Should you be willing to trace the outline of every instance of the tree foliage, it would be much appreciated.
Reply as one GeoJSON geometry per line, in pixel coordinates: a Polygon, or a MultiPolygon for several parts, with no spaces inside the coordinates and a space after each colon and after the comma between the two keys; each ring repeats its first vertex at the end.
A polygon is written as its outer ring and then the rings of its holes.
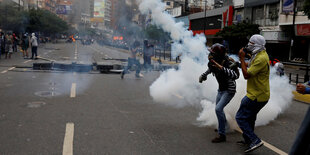
{"type": "Polygon", "coordinates": [[[27,22],[25,19],[27,18],[27,13],[24,11],[18,11],[18,6],[15,4],[10,4],[2,2],[1,4],[0,2],[0,26],[2,29],[15,31],[17,32],[26,30],[24,29],[26,28],[22,26],[28,23],[27,22]]]}
{"type": "Polygon", "coordinates": [[[40,32],[49,35],[58,33],[62,33],[68,30],[68,24],[56,15],[46,10],[42,10],[40,9],[36,10],[32,9],[28,11],[19,10],[17,5],[13,3],[6,3],[2,2],[1,4],[0,2],[0,28],[11,31],[18,32],[40,32]]]}
{"type": "Polygon", "coordinates": [[[171,39],[170,38],[169,34],[162,29],[157,27],[156,25],[148,25],[145,29],[144,31],[147,38],[158,41],[158,42],[163,43],[164,43],[171,39]]]}
{"type": "Polygon", "coordinates": [[[49,35],[57,33],[61,33],[69,29],[67,23],[60,18],[54,14],[46,10],[40,10],[42,9],[35,10],[33,9],[29,11],[29,23],[27,29],[28,31],[37,32],[41,32],[45,34],[49,35]]]}
{"type": "Polygon", "coordinates": [[[308,17],[310,20],[310,0],[305,0],[303,7],[303,10],[304,12],[308,17]]]}
{"type": "Polygon", "coordinates": [[[245,46],[248,41],[249,37],[255,34],[259,34],[260,30],[259,29],[259,25],[257,24],[241,23],[237,23],[239,24],[228,26],[229,27],[224,27],[223,30],[222,30],[215,35],[218,36],[219,36],[228,41],[229,43],[230,50],[236,53],[241,47],[245,46]]]}

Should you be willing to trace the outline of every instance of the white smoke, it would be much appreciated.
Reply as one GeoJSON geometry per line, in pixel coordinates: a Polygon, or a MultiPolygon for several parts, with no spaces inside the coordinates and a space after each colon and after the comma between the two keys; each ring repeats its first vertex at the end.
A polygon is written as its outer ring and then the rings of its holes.
{"type": "MultiPolygon", "coordinates": [[[[150,93],[155,102],[176,107],[193,106],[201,106],[203,110],[200,113],[197,119],[202,126],[217,126],[217,119],[215,113],[215,102],[218,86],[216,79],[211,75],[208,76],[208,80],[201,84],[197,81],[200,75],[207,70],[207,56],[208,52],[205,45],[206,41],[205,37],[202,35],[193,36],[192,32],[185,29],[182,22],[176,23],[174,19],[170,15],[165,12],[165,4],[158,0],[142,0],[138,8],[144,14],[148,14],[151,12],[153,23],[170,33],[174,43],[172,46],[172,52],[174,56],[182,54],[182,60],[178,70],[172,69],[163,72],[160,76],[150,87],[150,93]]],[[[271,98],[266,106],[262,109],[257,118],[257,125],[265,125],[274,119],[288,107],[291,102],[293,97],[292,93],[293,87],[289,85],[287,77],[280,77],[275,74],[275,70],[271,68],[270,84],[271,98]]],[[[231,128],[235,128],[236,124],[234,120],[237,111],[240,105],[241,99],[246,95],[246,81],[241,73],[240,77],[237,81],[237,92],[231,102],[224,108],[226,116],[231,128]]]]}

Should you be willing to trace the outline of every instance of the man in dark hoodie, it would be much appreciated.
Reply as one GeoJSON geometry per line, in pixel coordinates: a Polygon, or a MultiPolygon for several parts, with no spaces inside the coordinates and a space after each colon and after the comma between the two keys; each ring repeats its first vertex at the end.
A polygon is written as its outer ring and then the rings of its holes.
{"type": "Polygon", "coordinates": [[[211,47],[209,57],[208,70],[200,76],[199,81],[201,83],[206,80],[207,80],[207,75],[211,73],[215,76],[217,80],[219,85],[218,92],[216,99],[216,107],[215,109],[218,120],[218,136],[213,139],[212,140],[213,143],[218,143],[227,141],[226,140],[226,117],[223,109],[231,100],[234,96],[236,92],[236,84],[235,80],[239,78],[239,72],[237,66],[238,65],[234,65],[234,60],[230,58],[226,55],[226,50],[224,46],[218,43],[216,43],[211,47]]]}

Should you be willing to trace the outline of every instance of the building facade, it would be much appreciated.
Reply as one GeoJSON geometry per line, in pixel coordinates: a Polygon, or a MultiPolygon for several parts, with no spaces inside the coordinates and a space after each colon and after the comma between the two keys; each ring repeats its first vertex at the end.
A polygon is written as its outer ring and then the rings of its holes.
{"type": "Polygon", "coordinates": [[[189,15],[189,30],[192,30],[194,35],[203,33],[206,35],[207,39],[207,45],[210,46],[214,43],[219,41],[220,39],[221,38],[215,36],[216,33],[220,31],[223,27],[232,25],[233,23],[233,10],[234,12],[233,6],[226,6],[224,7],[218,8],[210,10],[205,10],[207,11],[203,12],[192,14],[189,15]]]}
{"type": "Polygon", "coordinates": [[[297,58],[301,59],[306,62],[310,62],[310,21],[307,16],[303,13],[302,8],[305,0],[297,0],[295,17],[294,16],[292,8],[291,11],[288,6],[287,0],[281,0],[280,3],[280,8],[279,21],[279,25],[283,32],[288,32],[288,36],[290,39],[288,43],[287,42],[287,46],[294,45],[290,48],[288,56],[289,60],[293,60],[297,58]],[[294,17],[295,19],[295,23],[293,23],[293,22],[294,17]]]}

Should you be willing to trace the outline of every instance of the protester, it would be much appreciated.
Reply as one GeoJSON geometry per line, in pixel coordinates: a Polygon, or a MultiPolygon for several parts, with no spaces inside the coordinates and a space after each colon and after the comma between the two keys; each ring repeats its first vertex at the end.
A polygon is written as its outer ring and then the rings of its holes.
{"type": "Polygon", "coordinates": [[[243,132],[244,141],[240,141],[236,143],[242,144],[246,144],[250,146],[245,150],[246,153],[254,150],[263,145],[263,143],[259,137],[254,133],[255,121],[258,113],[267,103],[270,97],[269,77],[270,71],[269,58],[265,46],[266,42],[264,37],[260,35],[253,35],[250,39],[248,45],[243,49],[239,50],[239,57],[241,62],[241,66],[244,78],[247,80],[247,92],[246,96],[242,99],[240,107],[236,115],[236,120],[239,126],[243,132]],[[245,51],[252,55],[252,56],[248,64],[245,61],[245,51]]]}
{"type": "Polygon", "coordinates": [[[5,37],[5,59],[9,58],[10,60],[11,58],[11,56],[13,52],[13,38],[11,34],[6,34],[5,37]]]}
{"type": "Polygon", "coordinates": [[[277,62],[274,66],[276,70],[276,74],[280,76],[283,76],[284,74],[284,66],[281,62],[277,62]]]}
{"type": "Polygon", "coordinates": [[[143,56],[144,64],[143,63],[144,68],[146,71],[147,72],[151,70],[151,58],[153,55],[154,49],[154,45],[149,44],[148,41],[149,40],[144,40],[143,56]]]}
{"type": "Polygon", "coordinates": [[[136,65],[136,72],[135,76],[138,78],[142,76],[140,74],[141,66],[139,60],[137,60],[136,56],[138,49],[138,48],[140,45],[141,44],[137,41],[135,41],[132,46],[130,50],[131,51],[130,56],[129,58],[128,56],[128,64],[122,72],[121,74],[121,78],[123,79],[125,74],[128,73],[128,69],[129,69],[134,65],[136,65]]]}
{"type": "Polygon", "coordinates": [[[23,57],[26,58],[24,57],[28,58],[28,53],[29,43],[29,39],[27,33],[25,34],[24,35],[22,39],[22,44],[21,45],[22,47],[23,57]]]}
{"type": "Polygon", "coordinates": [[[12,37],[13,47],[12,45],[13,52],[17,52],[17,47],[19,39],[18,38],[15,33],[13,33],[12,37]]]}
{"type": "Polygon", "coordinates": [[[5,51],[5,38],[4,40],[5,37],[3,33],[4,32],[0,32],[0,60],[3,53],[4,55],[5,51]]]}
{"type": "MultiPolygon", "coordinates": [[[[308,108],[308,110],[300,127],[297,134],[296,138],[292,147],[289,154],[292,155],[306,155],[310,154],[310,108],[308,108]]],[[[297,84],[296,89],[297,92],[303,94],[310,94],[310,81],[306,82],[308,83],[302,84],[297,84]]]]}
{"type": "Polygon", "coordinates": [[[210,51],[209,58],[208,70],[199,77],[199,82],[201,83],[207,79],[207,75],[211,73],[215,76],[217,80],[219,85],[218,92],[216,99],[216,107],[215,109],[218,120],[218,136],[211,140],[214,143],[226,142],[226,134],[225,132],[226,128],[226,117],[223,109],[231,100],[234,96],[236,92],[236,84],[235,80],[239,78],[239,73],[238,69],[236,65],[232,65],[234,64],[234,60],[230,58],[226,55],[226,50],[224,46],[220,44],[217,43],[212,46],[210,51]],[[232,68],[230,67],[233,66],[232,68]]]}
{"type": "Polygon", "coordinates": [[[36,38],[35,33],[32,33],[31,42],[32,51],[32,55],[31,59],[36,59],[37,57],[37,53],[38,43],[37,36],[36,38]]]}

